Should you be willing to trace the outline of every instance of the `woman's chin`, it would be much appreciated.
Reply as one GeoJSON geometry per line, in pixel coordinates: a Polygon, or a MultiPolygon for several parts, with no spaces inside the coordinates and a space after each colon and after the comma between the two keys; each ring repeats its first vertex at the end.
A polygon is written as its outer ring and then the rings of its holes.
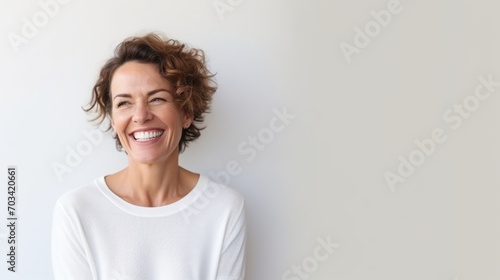
{"type": "MultiPolygon", "coordinates": [[[[161,153],[150,151],[151,152],[144,151],[140,151],[142,152],[133,152],[128,154],[129,161],[132,162],[132,161],[137,163],[144,164],[154,164],[164,162],[168,160],[169,156],[166,152],[161,153]]],[[[168,154],[173,155],[173,152],[168,154]]]]}
{"type": "Polygon", "coordinates": [[[132,161],[137,163],[146,164],[151,164],[158,163],[162,157],[162,156],[157,153],[135,153],[133,154],[129,154],[129,161],[132,161]]]}

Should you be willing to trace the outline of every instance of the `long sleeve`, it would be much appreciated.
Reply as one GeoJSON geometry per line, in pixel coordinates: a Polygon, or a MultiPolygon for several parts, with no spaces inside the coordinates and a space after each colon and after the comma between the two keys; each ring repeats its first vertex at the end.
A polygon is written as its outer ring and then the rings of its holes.
{"type": "Polygon", "coordinates": [[[84,250],[82,239],[82,231],[69,217],[67,213],[61,204],[57,202],[54,208],[53,214],[51,243],[52,251],[52,265],[55,280],[87,280],[98,279],[93,277],[91,269],[84,250]]]}
{"type": "Polygon", "coordinates": [[[219,280],[243,280],[245,276],[245,262],[246,258],[245,254],[246,248],[246,228],[244,202],[242,201],[240,209],[229,222],[226,236],[224,242],[220,258],[218,271],[216,279],[219,280]]]}

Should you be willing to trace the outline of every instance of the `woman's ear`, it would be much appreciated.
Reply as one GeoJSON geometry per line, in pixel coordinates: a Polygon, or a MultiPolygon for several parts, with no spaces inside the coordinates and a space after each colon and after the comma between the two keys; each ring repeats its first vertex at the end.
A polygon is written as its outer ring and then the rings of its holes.
{"type": "Polygon", "coordinates": [[[186,114],[184,115],[183,128],[186,129],[192,124],[193,119],[192,114],[188,115],[186,114]]]}
{"type": "Polygon", "coordinates": [[[113,118],[110,116],[109,115],[109,119],[110,125],[112,130],[115,131],[115,126],[113,118]]]}

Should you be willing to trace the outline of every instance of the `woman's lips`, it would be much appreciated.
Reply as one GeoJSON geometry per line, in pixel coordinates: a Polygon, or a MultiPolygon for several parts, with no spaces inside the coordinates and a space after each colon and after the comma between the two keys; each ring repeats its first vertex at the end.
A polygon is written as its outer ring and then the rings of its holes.
{"type": "Polygon", "coordinates": [[[132,137],[136,140],[140,142],[149,141],[155,139],[163,135],[164,130],[147,130],[145,131],[138,131],[131,134],[132,137]]]}

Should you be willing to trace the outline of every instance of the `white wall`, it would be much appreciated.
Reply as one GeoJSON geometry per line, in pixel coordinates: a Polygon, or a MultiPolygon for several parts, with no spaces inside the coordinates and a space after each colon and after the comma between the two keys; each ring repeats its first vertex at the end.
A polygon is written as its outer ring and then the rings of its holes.
{"type": "MultiPolygon", "coordinates": [[[[17,273],[8,272],[6,262],[0,266],[0,279],[51,279],[50,248],[51,211],[57,197],[68,190],[81,186],[98,176],[116,171],[127,163],[125,156],[117,152],[109,135],[91,145],[91,151],[59,178],[53,167],[55,163],[65,164],[72,151],[83,147],[88,141],[83,131],[96,133],[80,106],[86,104],[99,69],[118,43],[126,37],[150,31],[159,31],[206,51],[211,69],[217,73],[219,88],[203,136],[182,155],[182,164],[189,169],[211,175],[224,173],[229,162],[237,161],[242,173],[228,176],[229,184],[246,195],[249,226],[248,279],[334,279],[351,280],[378,279],[435,280],[498,279],[500,275],[500,95],[500,86],[494,85],[491,94],[483,87],[474,95],[482,77],[500,82],[500,5],[493,1],[419,1],[401,0],[353,1],[343,0],[309,1],[217,0],[231,9],[218,14],[211,0],[126,1],[60,0],[45,22],[43,9],[38,0],[0,1],[0,163],[1,173],[0,210],[1,224],[6,224],[7,166],[16,165],[18,169],[17,273]],[[294,116],[270,136],[270,122],[283,110],[294,116]],[[433,140],[433,149],[427,140],[428,155],[421,152],[415,142],[431,137],[433,133],[442,133],[433,140]],[[255,135],[269,140],[258,150],[243,142],[255,135]],[[390,186],[383,175],[390,172],[404,181],[390,186]],[[318,246],[329,239],[340,246],[327,251],[318,246]],[[36,31],[26,29],[35,19],[39,26],[36,31]],[[383,24],[376,22],[373,13],[383,9],[391,12],[376,13],[383,24]],[[464,103],[466,109],[460,114],[454,105],[464,103]],[[356,28],[369,31],[372,37],[364,37],[356,28]],[[411,166],[397,167],[407,160],[411,166]],[[349,43],[351,54],[343,52],[349,43]]],[[[4,225],[0,229],[0,254],[6,257],[8,230],[4,225]]]]}

